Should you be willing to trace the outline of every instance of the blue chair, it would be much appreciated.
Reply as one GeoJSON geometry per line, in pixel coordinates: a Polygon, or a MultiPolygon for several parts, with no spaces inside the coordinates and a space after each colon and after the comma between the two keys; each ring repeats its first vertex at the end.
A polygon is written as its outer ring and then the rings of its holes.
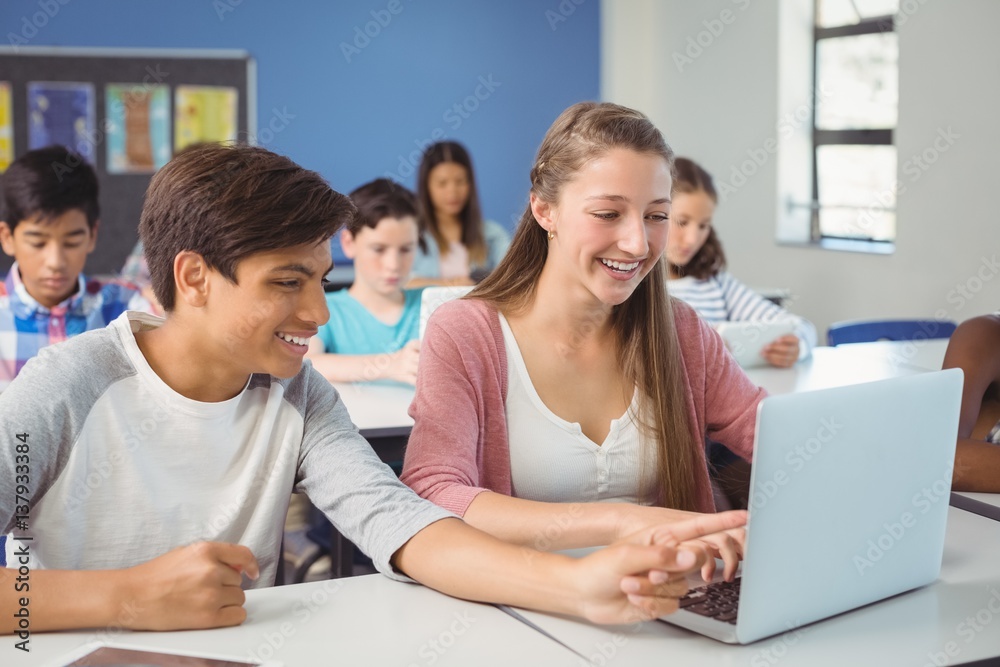
{"type": "Polygon", "coordinates": [[[902,341],[950,338],[957,326],[955,322],[943,320],[858,320],[833,323],[829,328],[827,334],[827,345],[834,346],[850,343],[873,342],[883,340],[902,341]]]}

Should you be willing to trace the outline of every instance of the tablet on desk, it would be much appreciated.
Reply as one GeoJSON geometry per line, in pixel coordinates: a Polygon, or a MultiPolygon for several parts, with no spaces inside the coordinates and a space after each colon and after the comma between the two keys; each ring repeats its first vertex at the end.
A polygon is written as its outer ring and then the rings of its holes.
{"type": "Polygon", "coordinates": [[[769,322],[759,321],[740,321],[719,323],[715,327],[725,342],[728,349],[739,364],[745,369],[768,364],[761,353],[764,347],[783,335],[795,334],[795,324],[793,320],[782,319],[769,322]]]}
{"type": "Polygon", "coordinates": [[[108,644],[103,642],[92,642],[81,646],[68,655],[51,664],[55,667],[126,666],[137,667],[282,667],[281,663],[269,661],[265,662],[249,661],[243,658],[151,650],[147,648],[108,644]]]}

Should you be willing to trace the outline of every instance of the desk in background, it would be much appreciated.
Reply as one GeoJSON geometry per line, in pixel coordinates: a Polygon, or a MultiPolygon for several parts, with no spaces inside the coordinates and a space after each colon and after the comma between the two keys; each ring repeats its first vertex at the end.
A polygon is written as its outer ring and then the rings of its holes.
{"type": "MultiPolygon", "coordinates": [[[[773,394],[807,391],[885,379],[940,369],[947,343],[946,339],[912,343],[886,341],[814,348],[812,356],[788,369],[765,367],[749,369],[746,375],[773,394]]],[[[355,423],[367,439],[408,435],[414,423],[407,413],[415,388],[399,384],[376,383],[334,383],[355,423]]]]}
{"type": "MultiPolygon", "coordinates": [[[[927,370],[905,363],[891,354],[896,348],[888,347],[876,349],[863,347],[870,344],[858,344],[835,347],[816,347],[809,358],[799,362],[790,368],[760,367],[748,369],[746,373],[753,382],[764,388],[771,394],[781,394],[808,391],[868,382],[921,373],[927,370]]],[[[897,343],[886,343],[878,345],[900,345],[897,343]]]]}
{"type": "Polygon", "coordinates": [[[381,438],[408,436],[413,425],[413,421],[408,414],[408,408],[413,399],[415,391],[414,387],[400,383],[332,383],[343,400],[353,422],[359,429],[362,435],[369,440],[381,438]]]}

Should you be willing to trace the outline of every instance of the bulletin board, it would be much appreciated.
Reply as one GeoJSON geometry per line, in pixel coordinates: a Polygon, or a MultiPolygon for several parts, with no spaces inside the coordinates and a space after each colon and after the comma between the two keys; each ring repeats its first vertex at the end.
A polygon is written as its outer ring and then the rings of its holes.
{"type": "MultiPolygon", "coordinates": [[[[81,152],[95,169],[99,179],[101,218],[97,247],[90,256],[85,271],[90,275],[116,275],[134,246],[144,195],[153,173],[183,145],[216,137],[255,143],[256,117],[256,65],[247,52],[236,50],[48,48],[38,47],[0,47],[0,170],[5,169],[7,159],[19,157],[39,142],[61,143],[81,152]]],[[[13,260],[0,252],[0,276],[6,273],[13,260]]]]}

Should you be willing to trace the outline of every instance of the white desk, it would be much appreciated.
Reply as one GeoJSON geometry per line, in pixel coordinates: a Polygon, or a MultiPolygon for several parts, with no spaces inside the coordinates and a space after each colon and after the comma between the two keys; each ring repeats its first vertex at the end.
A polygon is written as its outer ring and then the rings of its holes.
{"type": "MultiPolygon", "coordinates": [[[[853,344],[836,347],[817,347],[810,358],[788,369],[765,367],[751,369],[746,372],[753,381],[774,394],[797,392],[867,382],[940,369],[947,340],[935,340],[915,343],[887,342],[853,344]]],[[[407,413],[414,394],[414,388],[399,384],[367,383],[334,383],[355,423],[366,437],[378,437],[407,435],[414,422],[407,413]]]]}
{"type": "Polygon", "coordinates": [[[914,367],[923,370],[940,370],[942,366],[949,339],[932,339],[931,340],[899,342],[887,341],[841,345],[836,348],[849,351],[853,353],[870,354],[881,358],[891,364],[914,367]]]}
{"type": "MultiPolygon", "coordinates": [[[[251,591],[247,595],[248,620],[241,626],[216,630],[161,633],[150,632],[103,634],[109,639],[144,647],[222,654],[245,659],[253,657],[278,660],[288,667],[319,665],[505,665],[519,664],[578,665],[573,653],[495,608],[451,598],[421,586],[394,582],[380,575],[367,576],[251,591]]],[[[32,634],[30,655],[13,649],[13,637],[0,637],[0,665],[47,665],[77,646],[103,635],[92,632],[32,634]]]]}
{"type": "Polygon", "coordinates": [[[581,621],[535,612],[519,612],[530,621],[596,664],[623,665],[753,665],[810,666],[918,665],[933,664],[929,656],[943,653],[948,661],[937,664],[951,664],[1000,655],[1000,612],[992,611],[1000,608],[1000,571],[995,562],[1000,549],[1000,524],[956,508],[950,508],[942,571],[938,581],[927,587],[800,629],[796,632],[765,639],[747,646],[730,646],[664,623],[652,622],[629,626],[601,627],[581,621]],[[976,632],[966,619],[981,614],[982,631],[976,632]]]}
{"type": "MultiPolygon", "coordinates": [[[[753,381],[774,394],[798,392],[872,381],[938,369],[948,341],[927,341],[920,343],[879,342],[815,348],[811,357],[788,369],[765,367],[751,369],[746,372],[753,381]]],[[[355,423],[366,437],[379,437],[407,435],[414,423],[407,412],[414,395],[413,387],[397,384],[371,383],[334,383],[355,423]]]]}
{"type": "Polygon", "coordinates": [[[810,358],[799,362],[790,368],[761,367],[748,369],[747,374],[751,380],[772,394],[779,394],[808,391],[868,382],[921,373],[927,370],[902,361],[903,357],[893,356],[891,352],[899,352],[900,343],[881,343],[848,345],[836,347],[816,347],[810,358]],[[871,348],[866,345],[877,345],[881,347],[871,348]]]}
{"type": "Polygon", "coordinates": [[[413,420],[409,416],[407,411],[413,399],[415,390],[412,386],[386,383],[333,383],[345,404],[353,422],[367,439],[403,436],[408,436],[413,426],[413,420]]]}

